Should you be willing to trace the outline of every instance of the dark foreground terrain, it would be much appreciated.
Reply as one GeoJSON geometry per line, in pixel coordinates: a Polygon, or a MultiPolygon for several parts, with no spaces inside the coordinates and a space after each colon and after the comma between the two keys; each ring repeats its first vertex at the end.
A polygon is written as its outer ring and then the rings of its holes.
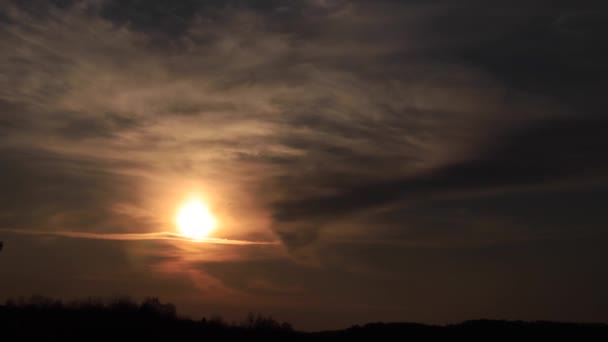
{"type": "Polygon", "coordinates": [[[407,323],[375,323],[352,327],[344,330],[309,333],[295,331],[289,323],[280,323],[270,317],[251,314],[240,323],[226,323],[220,318],[194,320],[177,316],[174,304],[162,304],[157,298],[150,298],[138,303],[125,299],[106,301],[94,299],[69,303],[36,297],[26,300],[9,301],[4,305],[0,305],[0,341],[18,341],[31,338],[38,340],[62,340],[107,341],[124,339],[181,341],[194,340],[297,340],[366,340],[377,339],[381,341],[438,338],[453,339],[514,340],[522,338],[591,338],[595,340],[608,341],[608,324],[582,324],[547,322],[476,320],[454,325],[437,326],[407,323]]]}

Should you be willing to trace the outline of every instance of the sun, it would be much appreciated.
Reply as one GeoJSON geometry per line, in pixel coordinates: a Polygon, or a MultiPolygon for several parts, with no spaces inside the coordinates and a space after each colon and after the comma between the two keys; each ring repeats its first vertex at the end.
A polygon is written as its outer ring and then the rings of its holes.
{"type": "Polygon", "coordinates": [[[210,234],[215,229],[217,222],[207,207],[200,200],[192,200],[181,207],[177,216],[177,225],[182,235],[185,237],[193,239],[200,239],[210,234]]]}

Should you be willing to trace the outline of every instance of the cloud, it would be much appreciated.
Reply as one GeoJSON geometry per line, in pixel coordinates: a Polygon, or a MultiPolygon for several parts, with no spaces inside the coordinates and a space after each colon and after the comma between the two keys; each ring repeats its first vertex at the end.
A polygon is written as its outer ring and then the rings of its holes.
{"type": "Polygon", "coordinates": [[[113,208],[121,203],[137,203],[137,177],[118,171],[138,167],[138,163],[118,160],[103,160],[90,157],[64,155],[41,149],[14,146],[0,149],[0,163],[2,167],[0,183],[6,194],[0,201],[0,220],[2,227],[23,227],[48,231],[51,230],[78,229],[82,227],[92,232],[109,232],[132,231],[136,229],[153,229],[159,225],[151,217],[137,217],[118,212],[113,208]]]}
{"type": "Polygon", "coordinates": [[[105,240],[128,241],[159,240],[170,240],[197,243],[225,244],[230,245],[272,245],[277,242],[259,241],[233,240],[216,238],[202,238],[195,240],[187,238],[175,233],[167,232],[120,234],[103,234],[69,231],[53,231],[49,232],[28,230],[1,230],[16,234],[57,236],[70,238],[93,239],[105,240]]]}
{"type": "MultiPolygon", "coordinates": [[[[535,95],[520,85],[529,84],[519,71],[502,68],[504,51],[523,51],[521,36],[535,31],[540,39],[555,32],[554,20],[581,10],[564,5],[552,12],[547,25],[535,30],[534,21],[542,6],[530,7],[501,3],[503,17],[487,6],[477,6],[475,12],[468,12],[469,5],[375,2],[290,2],[279,7],[274,1],[257,5],[186,2],[179,4],[104,1],[67,3],[40,9],[7,5],[8,18],[2,32],[6,52],[0,67],[5,75],[2,99],[7,114],[3,121],[4,141],[19,148],[44,149],[66,158],[97,155],[110,174],[123,174],[118,163],[101,160],[137,161],[137,186],[150,187],[149,180],[166,174],[207,179],[209,184],[236,183],[259,196],[259,210],[269,211],[276,220],[271,227],[288,245],[313,242],[318,235],[304,225],[324,226],[325,217],[376,207],[430,193],[481,191],[486,188],[527,186],[560,177],[567,165],[586,162],[604,164],[600,157],[582,153],[577,160],[560,160],[565,147],[557,134],[598,140],[585,143],[603,145],[594,128],[604,124],[593,104],[581,108],[589,114],[575,112],[580,95],[556,99],[550,87],[535,95]],[[487,30],[477,30],[491,17],[501,21],[487,30]],[[537,138],[549,132],[550,145],[537,138]]],[[[529,54],[521,54],[524,63],[509,64],[526,69],[547,54],[580,48],[557,36],[567,46],[540,46],[529,54]]],[[[539,85],[549,84],[553,70],[542,71],[539,85]]],[[[545,67],[559,69],[557,63],[545,67]]]]}

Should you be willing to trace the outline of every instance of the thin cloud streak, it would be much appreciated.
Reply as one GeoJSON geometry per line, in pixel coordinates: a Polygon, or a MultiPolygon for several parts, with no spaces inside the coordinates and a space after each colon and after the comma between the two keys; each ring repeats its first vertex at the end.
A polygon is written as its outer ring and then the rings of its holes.
{"type": "Polygon", "coordinates": [[[194,239],[186,238],[178,234],[169,232],[145,233],[111,233],[107,234],[99,233],[75,232],[67,231],[46,231],[28,230],[2,229],[0,231],[26,235],[38,235],[55,236],[71,238],[92,239],[106,240],[127,241],[160,240],[186,241],[188,242],[233,245],[279,245],[278,241],[255,241],[239,240],[216,238],[208,238],[194,239]]]}

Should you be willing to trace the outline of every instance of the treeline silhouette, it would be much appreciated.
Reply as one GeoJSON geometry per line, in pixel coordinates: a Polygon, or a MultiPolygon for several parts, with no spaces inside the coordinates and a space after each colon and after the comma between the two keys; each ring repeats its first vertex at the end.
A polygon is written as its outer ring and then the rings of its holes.
{"type": "Polygon", "coordinates": [[[154,338],[171,338],[169,339],[198,337],[231,339],[246,337],[284,337],[296,335],[289,323],[280,323],[269,316],[250,313],[243,321],[228,323],[218,316],[196,320],[178,316],[175,305],[161,302],[158,298],[146,298],[140,304],[128,297],[120,297],[107,300],[96,298],[67,302],[46,297],[34,296],[32,297],[6,301],[5,305],[0,306],[0,341],[7,335],[24,338],[31,337],[50,337],[54,338],[75,337],[91,340],[119,339],[126,334],[135,336],[139,339],[154,338]]]}
{"type": "Polygon", "coordinates": [[[523,338],[554,339],[590,337],[608,340],[608,324],[579,324],[573,323],[482,320],[468,321],[459,324],[440,326],[409,323],[371,323],[342,330],[307,333],[294,330],[289,323],[282,323],[269,316],[251,313],[239,322],[227,322],[219,316],[197,320],[178,316],[175,305],[168,303],[163,303],[157,298],[147,298],[138,303],[127,297],[105,300],[97,298],[66,302],[45,297],[35,296],[10,300],[0,307],[0,340],[17,341],[33,338],[49,340],[68,340],[75,339],[89,341],[121,340],[128,337],[140,340],[166,340],[170,341],[203,340],[226,340],[253,339],[298,341],[307,340],[380,340],[444,338],[470,338],[502,341],[523,338]]]}

